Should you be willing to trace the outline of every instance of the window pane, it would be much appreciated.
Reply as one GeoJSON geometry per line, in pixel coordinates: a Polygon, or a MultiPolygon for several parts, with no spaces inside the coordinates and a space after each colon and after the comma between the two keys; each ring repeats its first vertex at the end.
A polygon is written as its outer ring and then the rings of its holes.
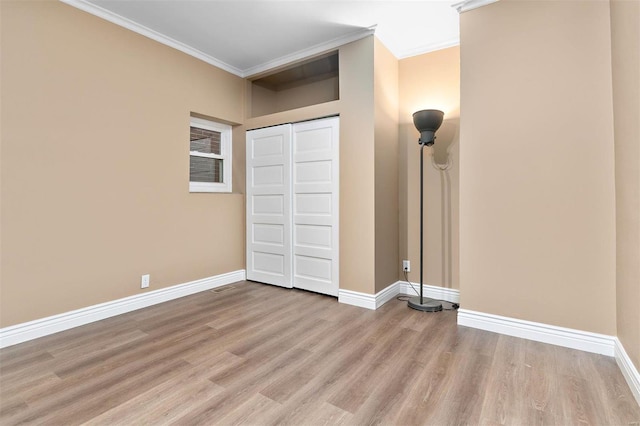
{"type": "Polygon", "coordinates": [[[190,182],[197,182],[223,183],[223,160],[193,156],[190,156],[190,182]]]}
{"type": "Polygon", "coordinates": [[[215,131],[198,128],[192,126],[190,129],[190,151],[195,151],[214,154],[221,155],[221,133],[215,131]]]}

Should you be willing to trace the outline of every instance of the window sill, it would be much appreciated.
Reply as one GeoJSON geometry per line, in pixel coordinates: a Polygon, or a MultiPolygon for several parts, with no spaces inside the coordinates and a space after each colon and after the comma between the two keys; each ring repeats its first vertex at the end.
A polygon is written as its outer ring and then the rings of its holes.
{"type": "Polygon", "coordinates": [[[208,183],[194,182],[190,182],[189,187],[189,193],[232,193],[231,184],[208,183]]]}

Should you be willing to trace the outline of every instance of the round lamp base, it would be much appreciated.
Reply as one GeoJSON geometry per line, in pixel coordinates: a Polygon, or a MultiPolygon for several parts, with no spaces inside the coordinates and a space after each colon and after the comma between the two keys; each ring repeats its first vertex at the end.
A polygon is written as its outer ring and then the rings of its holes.
{"type": "Polygon", "coordinates": [[[416,296],[412,297],[408,300],[408,306],[413,309],[429,312],[435,312],[443,310],[443,306],[439,301],[432,299],[424,297],[422,299],[422,304],[420,296],[416,296]]]}

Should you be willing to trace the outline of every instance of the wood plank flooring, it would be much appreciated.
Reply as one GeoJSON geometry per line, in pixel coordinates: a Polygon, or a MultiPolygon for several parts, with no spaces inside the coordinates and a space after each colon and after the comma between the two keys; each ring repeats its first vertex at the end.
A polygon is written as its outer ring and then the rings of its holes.
{"type": "Polygon", "coordinates": [[[456,425],[460,424],[553,425],[640,425],[640,409],[612,358],[457,326],[455,310],[429,314],[409,309],[404,301],[392,300],[376,311],[338,304],[335,298],[242,281],[213,291],[208,291],[0,350],[0,424],[105,425],[158,424],[349,425],[456,425]]]}

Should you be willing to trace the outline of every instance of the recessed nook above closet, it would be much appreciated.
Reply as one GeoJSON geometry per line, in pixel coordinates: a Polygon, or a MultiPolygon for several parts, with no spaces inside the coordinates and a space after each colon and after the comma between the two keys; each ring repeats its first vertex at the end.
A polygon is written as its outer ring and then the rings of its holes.
{"type": "Polygon", "coordinates": [[[339,65],[338,52],[334,51],[325,55],[311,59],[279,71],[250,81],[250,104],[251,108],[250,113],[251,118],[299,108],[332,101],[339,100],[339,65]]]}

